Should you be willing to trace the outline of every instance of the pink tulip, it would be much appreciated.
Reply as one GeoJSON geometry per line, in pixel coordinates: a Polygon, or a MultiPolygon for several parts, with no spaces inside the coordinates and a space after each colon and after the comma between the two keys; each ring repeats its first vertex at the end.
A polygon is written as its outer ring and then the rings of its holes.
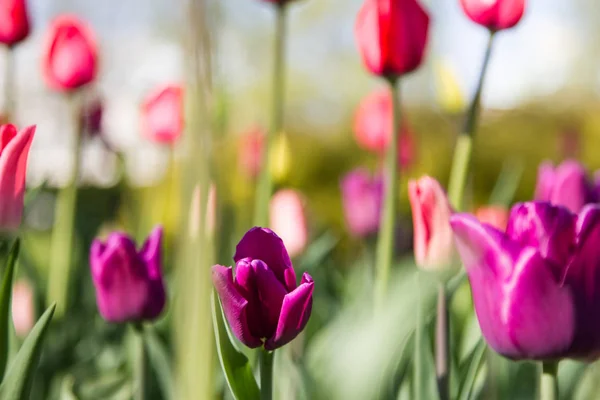
{"type": "Polygon", "coordinates": [[[278,233],[288,251],[290,257],[294,257],[302,252],[305,248],[308,241],[308,237],[303,202],[300,194],[296,191],[289,189],[285,189],[279,191],[273,195],[270,204],[270,226],[272,230],[278,233]]]}
{"type": "Polygon", "coordinates": [[[441,186],[435,179],[428,176],[425,176],[416,181],[409,181],[408,193],[413,215],[414,243],[415,258],[418,266],[425,269],[437,269],[450,266],[453,261],[455,252],[454,247],[452,230],[449,221],[450,217],[453,212],[446,194],[441,186]]]}
{"type": "Polygon", "coordinates": [[[461,5],[465,13],[472,21],[489,29],[492,31],[496,31],[510,28],[516,25],[522,18],[524,12],[525,0],[460,0],[461,5]]]}
{"type": "Polygon", "coordinates": [[[161,87],[149,94],[142,106],[142,131],[145,137],[153,141],[164,144],[173,144],[178,140],[182,133],[184,127],[183,100],[183,87],[174,84],[161,87]]]}
{"type": "Polygon", "coordinates": [[[33,288],[29,282],[25,280],[20,280],[14,283],[12,294],[12,318],[16,333],[20,337],[26,336],[33,327],[35,323],[35,309],[33,288]]]}
{"type": "Polygon", "coordinates": [[[26,38],[30,32],[30,27],[26,1],[24,0],[5,0],[0,2],[0,43],[10,46],[14,46],[26,38]]]}
{"type": "Polygon", "coordinates": [[[239,146],[238,160],[240,168],[245,175],[252,177],[256,177],[260,172],[262,165],[262,159],[265,134],[262,128],[257,126],[252,128],[242,135],[240,139],[239,146]]]}
{"type": "Polygon", "coordinates": [[[482,223],[485,223],[494,227],[502,231],[504,231],[506,228],[508,220],[508,211],[505,207],[496,205],[491,205],[478,208],[475,214],[476,218],[482,223]]]}
{"type": "Polygon", "coordinates": [[[358,168],[346,174],[340,183],[342,198],[342,204],[347,227],[351,234],[356,237],[366,237],[377,232],[380,222],[384,188],[384,180],[382,175],[372,176],[366,169],[358,168]]]}

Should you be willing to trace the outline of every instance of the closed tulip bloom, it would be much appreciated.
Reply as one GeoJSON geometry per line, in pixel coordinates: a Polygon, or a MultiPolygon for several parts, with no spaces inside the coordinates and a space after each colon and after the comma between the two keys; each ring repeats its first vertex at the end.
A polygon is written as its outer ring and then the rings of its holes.
{"type": "Polygon", "coordinates": [[[585,167],[578,162],[573,160],[567,160],[555,168],[551,163],[547,162],[541,164],[539,168],[535,193],[535,200],[546,201],[556,205],[561,205],[566,207],[573,212],[579,212],[585,204],[598,201],[599,199],[594,190],[594,185],[588,176],[585,167]]]}
{"type": "Polygon", "coordinates": [[[97,48],[94,35],[90,27],[76,16],[64,15],[56,18],[51,24],[47,36],[42,59],[42,68],[47,85],[54,90],[63,91],[72,91],[92,82],[97,74],[97,48]]]}
{"type": "Polygon", "coordinates": [[[508,220],[508,211],[505,207],[497,205],[491,205],[478,208],[475,214],[476,218],[482,223],[486,223],[502,231],[504,231],[506,228],[508,220]]]}
{"type": "Polygon", "coordinates": [[[600,319],[595,317],[600,306],[600,205],[586,205],[578,215],[564,208],[544,202],[530,202],[515,205],[511,211],[505,234],[490,225],[482,224],[467,213],[454,215],[451,219],[457,245],[470,282],[475,309],[483,335],[488,343],[496,352],[513,359],[552,360],[562,358],[593,360],[600,356],[600,319]]]}
{"type": "Polygon", "coordinates": [[[25,280],[18,280],[13,286],[11,307],[13,324],[18,337],[25,337],[33,327],[35,323],[35,310],[34,291],[30,283],[25,280]]]}
{"type": "Polygon", "coordinates": [[[275,193],[271,199],[270,204],[270,225],[271,229],[279,234],[290,256],[294,257],[300,254],[305,249],[308,242],[308,236],[303,201],[301,195],[297,191],[289,189],[283,189],[275,193]]]}
{"type": "Polygon", "coordinates": [[[96,239],[92,245],[90,253],[90,263],[93,282],[96,289],[96,296],[98,308],[101,315],[106,321],[115,323],[130,322],[137,322],[156,319],[162,313],[166,300],[165,288],[163,283],[162,268],[162,227],[156,227],[151,233],[141,248],[137,250],[134,241],[124,233],[118,232],[112,233],[105,242],[96,239]]]}
{"type": "Polygon", "coordinates": [[[143,104],[141,113],[142,121],[142,131],[145,137],[153,141],[164,144],[173,144],[178,140],[182,133],[184,126],[183,103],[183,88],[178,85],[168,85],[159,88],[148,95],[143,104]]]}
{"type": "Polygon", "coordinates": [[[453,236],[449,221],[450,217],[453,212],[445,191],[435,179],[428,176],[424,176],[418,180],[411,180],[408,184],[408,193],[412,211],[414,238],[414,249],[415,259],[418,266],[425,269],[437,269],[451,266],[453,262],[455,253],[454,249],[453,236]]]}
{"type": "Polygon", "coordinates": [[[354,31],[357,44],[365,66],[372,74],[385,77],[396,77],[410,72],[419,67],[422,62],[428,35],[429,17],[427,13],[416,0],[365,0],[357,16],[354,31]]]}
{"type": "Polygon", "coordinates": [[[27,8],[25,0],[4,0],[0,2],[0,43],[9,46],[14,46],[23,40],[29,35],[30,27],[27,8]]]}
{"type": "Polygon", "coordinates": [[[254,227],[246,233],[237,246],[234,258],[235,264],[235,278],[233,268],[217,265],[212,268],[213,283],[222,303],[224,313],[234,334],[242,343],[251,348],[263,346],[267,350],[273,350],[284,345],[294,339],[304,328],[309,319],[312,307],[313,279],[305,272],[298,287],[296,280],[296,275],[284,243],[274,232],[266,228],[254,227]]]}
{"type": "Polygon", "coordinates": [[[30,126],[18,132],[14,125],[8,124],[0,126],[0,231],[11,232],[18,230],[21,224],[22,216],[23,212],[27,165],[29,150],[34,137],[36,126],[30,126]]]}
{"type": "Polygon", "coordinates": [[[384,182],[382,175],[372,176],[367,170],[359,168],[350,172],[342,179],[341,184],[342,203],[347,227],[352,235],[358,237],[364,237],[377,232],[379,228],[383,198],[384,182]]]}
{"type": "Polygon", "coordinates": [[[510,28],[516,25],[521,19],[524,12],[525,0],[460,0],[461,5],[465,13],[472,21],[489,29],[492,31],[496,31],[510,28]]]}

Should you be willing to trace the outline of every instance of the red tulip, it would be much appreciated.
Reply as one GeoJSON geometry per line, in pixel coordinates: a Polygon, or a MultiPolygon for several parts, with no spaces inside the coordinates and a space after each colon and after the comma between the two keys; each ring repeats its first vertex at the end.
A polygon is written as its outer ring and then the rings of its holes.
{"type": "Polygon", "coordinates": [[[173,84],[164,86],[151,93],[146,99],[142,106],[142,133],[149,139],[153,141],[165,144],[172,144],[176,142],[181,135],[184,127],[183,102],[183,87],[173,84]]]}
{"type": "Polygon", "coordinates": [[[0,43],[4,44],[8,46],[13,46],[25,39],[29,34],[30,30],[29,19],[25,0],[5,0],[0,2],[0,43]]]}
{"type": "Polygon", "coordinates": [[[77,89],[93,81],[97,74],[97,48],[94,35],[90,27],[76,16],[64,15],[55,19],[51,24],[47,36],[42,59],[42,66],[45,79],[50,88],[60,91],[69,91],[77,89]]]}
{"type": "Polygon", "coordinates": [[[389,77],[402,75],[413,71],[421,64],[428,36],[429,16],[416,0],[366,0],[358,14],[355,26],[355,37],[364,63],[370,72],[376,75],[389,77]]]}
{"type": "Polygon", "coordinates": [[[489,29],[492,31],[496,31],[510,28],[516,25],[522,17],[524,12],[525,0],[460,0],[461,5],[465,13],[472,21],[489,29]]]}
{"type": "Polygon", "coordinates": [[[262,165],[263,148],[266,134],[259,126],[252,128],[241,136],[239,145],[238,158],[239,166],[243,173],[252,177],[256,177],[260,172],[262,165]]]}

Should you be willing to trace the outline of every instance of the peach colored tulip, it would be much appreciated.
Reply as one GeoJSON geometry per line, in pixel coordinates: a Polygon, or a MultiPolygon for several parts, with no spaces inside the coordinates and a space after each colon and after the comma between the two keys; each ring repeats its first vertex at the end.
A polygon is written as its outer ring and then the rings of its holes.
{"type": "Polygon", "coordinates": [[[13,285],[12,300],[12,318],[16,333],[20,337],[26,336],[33,327],[35,323],[35,309],[33,288],[29,282],[25,280],[19,280],[13,285]]]}
{"type": "Polygon", "coordinates": [[[305,248],[308,241],[308,237],[303,202],[300,194],[296,191],[289,189],[283,189],[274,194],[270,203],[270,220],[271,229],[276,232],[282,239],[291,257],[294,257],[302,252],[305,248]]]}
{"type": "Polygon", "coordinates": [[[491,205],[489,206],[485,206],[478,208],[475,214],[476,218],[482,223],[488,224],[502,231],[506,229],[508,218],[508,211],[505,207],[496,205],[491,205]]]}

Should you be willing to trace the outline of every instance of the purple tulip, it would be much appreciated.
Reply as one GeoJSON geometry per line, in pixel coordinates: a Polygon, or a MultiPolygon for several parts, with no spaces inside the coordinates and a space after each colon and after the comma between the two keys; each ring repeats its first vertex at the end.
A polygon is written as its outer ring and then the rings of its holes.
{"type": "Polygon", "coordinates": [[[372,177],[368,171],[362,168],[358,168],[348,173],[341,181],[341,187],[343,206],[347,227],[352,235],[359,237],[363,237],[377,232],[379,228],[383,196],[383,188],[384,184],[382,176],[372,177]]]}
{"type": "Polygon", "coordinates": [[[93,242],[90,253],[91,274],[96,290],[97,303],[100,313],[105,320],[116,323],[125,322],[136,322],[144,320],[153,320],[160,315],[165,305],[166,297],[161,268],[161,257],[162,227],[156,227],[152,232],[140,250],[136,250],[136,246],[133,240],[125,234],[120,232],[111,233],[105,244],[98,239],[93,242]]]}
{"type": "Polygon", "coordinates": [[[234,277],[232,267],[216,265],[212,268],[213,282],[221,300],[225,315],[235,336],[248,347],[255,348],[264,344],[264,349],[273,350],[284,345],[294,339],[304,328],[310,316],[312,305],[313,279],[304,272],[300,285],[296,285],[296,276],[290,258],[282,240],[272,231],[266,228],[254,227],[248,231],[237,245],[234,260],[236,264],[234,277]]]}
{"type": "Polygon", "coordinates": [[[579,214],[574,214],[563,207],[541,202],[530,202],[515,205],[511,211],[506,234],[490,225],[479,223],[475,217],[465,214],[456,214],[450,218],[458,250],[464,263],[471,286],[475,309],[483,335],[490,346],[500,354],[513,359],[532,359],[543,360],[565,358],[593,360],[600,356],[600,318],[596,318],[600,305],[600,205],[586,205],[579,214]]]}
{"type": "Polygon", "coordinates": [[[588,175],[584,166],[575,160],[568,160],[555,167],[549,162],[542,163],[539,168],[534,200],[547,201],[555,205],[561,205],[576,213],[580,211],[586,203],[591,203],[598,202],[599,198],[588,175]]]}

